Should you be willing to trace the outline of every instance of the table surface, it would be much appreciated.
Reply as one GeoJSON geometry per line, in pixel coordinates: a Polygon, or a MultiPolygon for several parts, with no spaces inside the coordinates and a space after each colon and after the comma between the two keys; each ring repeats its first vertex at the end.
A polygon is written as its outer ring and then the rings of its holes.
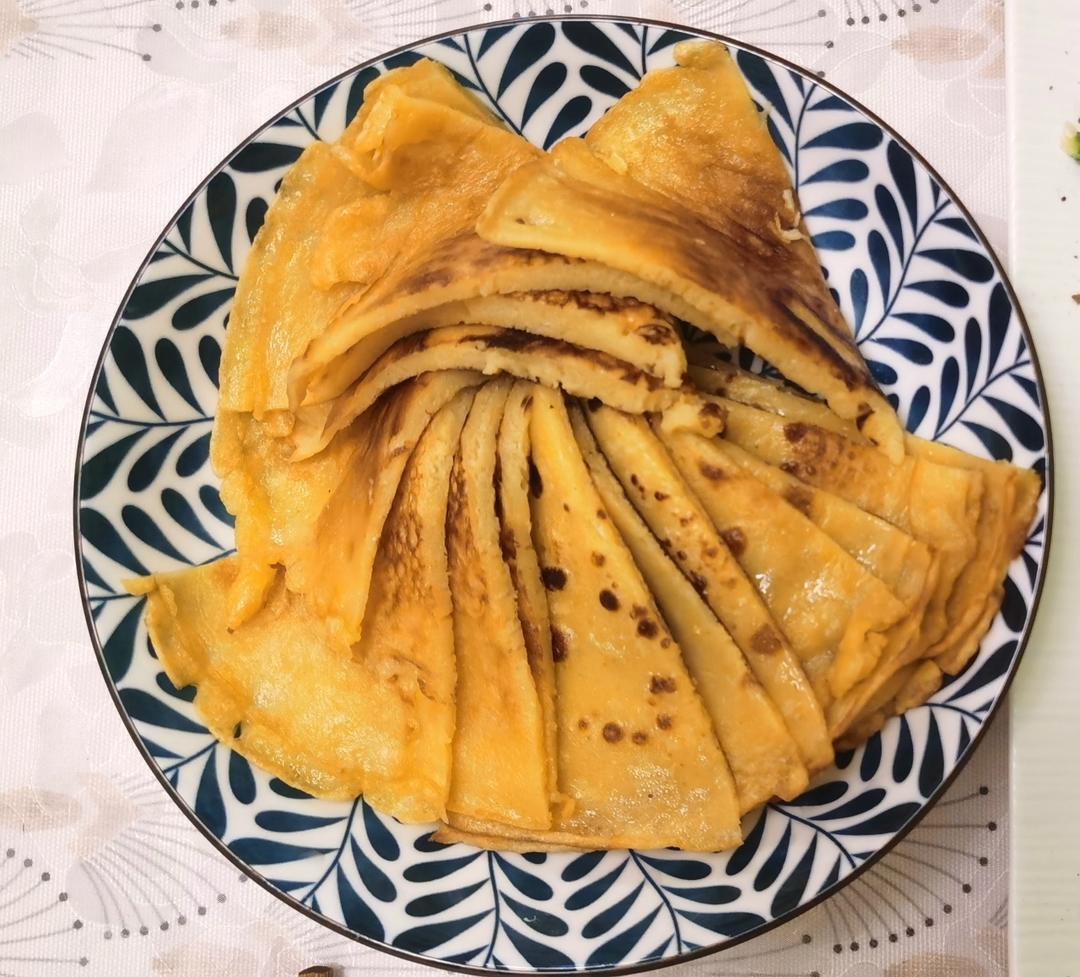
{"type": "MultiPolygon", "coordinates": [[[[7,342],[0,363],[0,468],[6,475],[0,506],[0,756],[0,974],[204,977],[275,977],[324,963],[350,974],[420,972],[422,968],[348,942],[289,909],[216,856],[159,789],[132,746],[103,686],[84,626],[71,555],[71,471],[83,398],[99,348],[134,269],[181,201],[221,156],[279,108],[352,63],[440,30],[548,9],[522,0],[351,0],[0,0],[0,314],[7,342]]],[[[921,150],[963,199],[1000,252],[1007,245],[1007,202],[1004,13],[1000,0],[680,0],[637,3],[573,0],[556,11],[636,14],[693,24],[750,41],[820,72],[886,119],[921,150]]],[[[967,769],[922,825],[871,871],[825,904],[748,945],[681,968],[717,974],[986,977],[1008,973],[1008,717],[1000,715],[967,769]]]]}

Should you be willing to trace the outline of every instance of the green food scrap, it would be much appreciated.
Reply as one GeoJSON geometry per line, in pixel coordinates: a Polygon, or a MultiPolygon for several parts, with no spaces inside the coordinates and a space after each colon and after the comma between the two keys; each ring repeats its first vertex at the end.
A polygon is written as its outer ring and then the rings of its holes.
{"type": "Polygon", "coordinates": [[[1062,141],[1062,147],[1066,153],[1079,163],[1080,161],[1080,133],[1075,126],[1067,124],[1062,141]]]}

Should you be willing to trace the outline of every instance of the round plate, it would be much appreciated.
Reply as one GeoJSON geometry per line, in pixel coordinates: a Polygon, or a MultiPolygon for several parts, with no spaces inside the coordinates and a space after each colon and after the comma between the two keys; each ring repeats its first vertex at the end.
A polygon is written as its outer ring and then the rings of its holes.
{"type": "MultiPolygon", "coordinates": [[[[438,965],[530,971],[642,969],[730,946],[800,912],[852,879],[912,827],[967,758],[1007,688],[1030,629],[1045,563],[1050,494],[1044,491],[1035,528],[1009,573],[1002,608],[968,671],[829,770],[796,802],[771,804],[748,819],[745,844],[733,853],[704,856],[673,851],[516,855],[434,844],[423,827],[401,825],[363,804],[318,801],[259,771],[210,737],[192,706],[194,689],[175,690],[154,658],[142,621],[143,603],[124,593],[125,578],[214,560],[233,546],[233,530],[208,461],[221,349],[238,273],[283,174],[313,139],[335,139],[358,108],[365,86],[379,73],[425,56],[441,61],[492,105],[508,126],[546,149],[564,136],[581,134],[648,69],[671,64],[674,44],[696,32],[646,21],[554,18],[496,24],[423,42],[346,73],[289,108],[236,149],[192,196],[146,258],[116,318],[89,397],[76,475],[76,544],[88,625],[121,716],[167,791],[204,833],[243,870],[310,916],[348,936],[438,965]]],[[[1049,436],[1044,394],[1028,332],[998,263],[967,213],[921,158],[881,122],[828,85],[787,63],[728,41],[793,175],[826,275],[875,375],[913,432],[989,457],[1005,458],[1049,476],[1049,436]]]]}

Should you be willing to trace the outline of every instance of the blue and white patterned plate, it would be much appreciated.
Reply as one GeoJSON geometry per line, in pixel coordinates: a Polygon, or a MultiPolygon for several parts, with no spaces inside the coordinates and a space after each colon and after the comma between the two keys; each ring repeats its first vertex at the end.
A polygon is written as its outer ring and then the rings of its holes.
{"type": "MultiPolygon", "coordinates": [[[[148,255],[116,318],[88,400],[76,479],[76,544],[90,632],[123,720],[167,791],[227,857],[281,897],[342,934],[438,965],[532,971],[643,969],[729,946],[799,912],[842,886],[911,828],[966,760],[1006,690],[1027,637],[1042,580],[1050,501],[1045,491],[1034,530],[1008,576],[1003,607],[969,669],[922,707],[896,719],[793,803],[774,803],[749,819],[745,845],[731,853],[706,857],[672,851],[515,855],[434,844],[424,828],[402,826],[363,804],[317,801],[258,771],[210,737],[192,707],[193,690],[172,688],[147,641],[142,601],[126,596],[121,581],[131,576],[210,561],[231,550],[234,532],[207,459],[221,348],[238,273],[285,170],[312,140],[336,138],[356,111],[367,83],[379,73],[427,55],[448,65],[514,129],[545,149],[564,136],[581,134],[649,68],[671,64],[674,43],[693,32],[655,23],[586,17],[507,22],[430,40],[349,72],[292,106],[240,146],[197,190],[148,255]]],[[[985,456],[1010,459],[1050,476],[1045,398],[1028,332],[1000,266],[965,211],[924,162],[887,127],[829,86],[788,64],[734,44],[737,59],[792,170],[806,217],[831,285],[876,376],[912,431],[985,456]]]]}

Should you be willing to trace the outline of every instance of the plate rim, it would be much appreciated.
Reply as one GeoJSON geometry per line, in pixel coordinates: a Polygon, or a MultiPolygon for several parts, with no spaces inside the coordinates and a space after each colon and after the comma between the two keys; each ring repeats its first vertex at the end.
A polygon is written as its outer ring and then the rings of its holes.
{"type": "Polygon", "coordinates": [[[155,239],[124,292],[96,359],[79,425],[73,479],[73,554],[83,615],[102,676],[112,702],[136,748],[167,795],[214,849],[264,890],[313,921],[350,940],[398,958],[452,973],[491,975],[493,968],[453,963],[391,945],[356,932],[300,903],[239,857],[199,819],[150,754],[120,698],[109,672],[89,601],[81,539],[80,489],[87,427],[98,382],[126,306],[160,246],[183,213],[233,157],[277,121],[325,89],[392,57],[447,38],[476,31],[535,22],[617,22],[675,30],[742,50],[789,70],[843,99],[902,146],[950,198],[965,219],[999,275],[1027,345],[1040,396],[1045,433],[1047,462],[1044,481],[1047,503],[1042,560],[1026,624],[1002,688],[986,718],[961,757],[921,807],[893,837],[833,887],[755,929],[713,945],[658,960],[600,968],[511,970],[507,972],[552,977],[579,974],[632,975],[663,969],[717,954],[759,937],[803,915],[860,878],[912,832],[962,773],[1005,704],[1031,638],[1050,564],[1055,504],[1055,467],[1051,408],[1036,345],[1016,292],[1000,258],[966,205],[932,164],[900,132],[857,99],[815,72],[768,50],[704,28],[636,15],[567,13],[505,18],[457,27],[399,45],[349,67],[312,88],[275,113],[233,146],[191,191],[155,239]]]}

